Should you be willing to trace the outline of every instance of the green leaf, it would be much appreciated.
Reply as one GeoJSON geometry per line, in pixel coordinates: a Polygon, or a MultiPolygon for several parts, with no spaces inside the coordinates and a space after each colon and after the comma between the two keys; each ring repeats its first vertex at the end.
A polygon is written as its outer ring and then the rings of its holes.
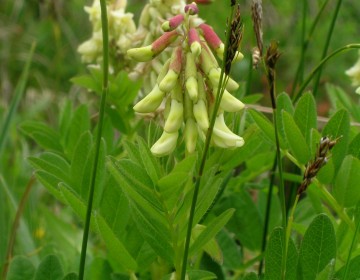
{"type": "Polygon", "coordinates": [[[332,259],[329,264],[325,267],[325,269],[318,274],[316,278],[316,280],[332,280],[333,278],[335,263],[335,259],[332,259]]]}
{"type": "Polygon", "coordinates": [[[359,159],[360,159],[360,133],[358,133],[351,142],[349,146],[349,154],[350,154],[359,159]]]}
{"type": "MultiPolygon", "coordinates": [[[[84,170],[89,156],[89,152],[93,144],[92,134],[87,130],[84,134],[82,134],[75,148],[73,156],[71,163],[70,173],[72,178],[74,182],[74,186],[78,194],[82,194],[82,183],[84,176],[84,170]]],[[[86,176],[87,178],[91,177],[89,172],[86,176]]],[[[87,185],[87,189],[90,187],[87,185]]]]}
{"type": "Polygon", "coordinates": [[[70,159],[71,157],[72,159],[76,145],[82,134],[87,131],[90,130],[90,117],[87,105],[81,105],[75,111],[71,121],[66,140],[66,153],[70,159]]]}
{"type": "MultiPolygon", "coordinates": [[[[187,271],[188,280],[210,280],[217,279],[217,276],[213,273],[208,271],[200,270],[191,270],[187,271]]],[[[162,280],[169,280],[174,279],[174,272],[163,277],[162,280]]]]}
{"type": "Polygon", "coordinates": [[[294,117],[295,122],[299,128],[303,135],[307,143],[310,144],[311,142],[311,130],[317,128],[317,115],[316,104],[315,100],[313,96],[310,92],[307,92],[301,96],[296,106],[294,117]]]}
{"type": "Polygon", "coordinates": [[[59,259],[54,255],[48,255],[43,259],[38,268],[36,272],[34,280],[61,280],[63,277],[63,270],[60,263],[59,259]]]}
{"type": "MultiPolygon", "coordinates": [[[[357,280],[360,278],[360,269],[359,271],[360,263],[360,256],[357,256],[350,260],[349,269],[348,271],[346,280],[357,280]]],[[[345,268],[345,265],[335,273],[334,279],[340,279],[345,280],[343,277],[344,277],[346,266],[345,268]]]]}
{"type": "Polygon", "coordinates": [[[90,280],[111,279],[112,271],[113,273],[112,268],[108,260],[103,258],[98,257],[94,258],[89,266],[88,270],[86,271],[85,280],[90,280]]]}
{"type": "Polygon", "coordinates": [[[349,141],[350,122],[350,118],[348,112],[342,109],[336,112],[331,118],[324,128],[322,134],[324,136],[330,137],[332,139],[339,137],[341,137],[338,142],[332,150],[331,152],[335,173],[338,171],[345,156],[347,152],[349,141]]]}
{"type": "Polygon", "coordinates": [[[203,246],[209,242],[227,223],[234,213],[236,209],[228,209],[220,215],[212,220],[201,233],[192,245],[189,250],[190,254],[191,255],[196,253],[203,248],[203,246]]]}
{"type": "Polygon", "coordinates": [[[231,269],[236,269],[241,267],[242,259],[242,255],[240,251],[240,246],[236,244],[236,242],[235,241],[227,230],[223,229],[218,233],[217,238],[218,243],[223,253],[224,262],[223,263],[224,267],[231,269]]]}
{"type": "Polygon", "coordinates": [[[158,159],[154,157],[149,148],[145,142],[141,137],[137,137],[138,147],[139,145],[139,151],[141,155],[142,160],[141,162],[147,172],[147,173],[154,183],[156,183],[161,175],[160,166],[158,162],[158,159]]]}
{"type": "Polygon", "coordinates": [[[305,139],[301,132],[299,128],[296,124],[293,118],[290,114],[285,111],[282,111],[283,121],[286,138],[289,145],[291,151],[294,156],[300,163],[305,164],[309,161],[310,158],[309,147],[305,140],[305,139]]]}
{"type": "Polygon", "coordinates": [[[80,86],[92,91],[100,93],[101,91],[101,83],[95,79],[94,78],[92,75],[86,74],[88,75],[84,75],[73,77],[70,81],[76,85],[80,86]]]}
{"type": "Polygon", "coordinates": [[[339,171],[338,172],[335,181],[333,192],[334,196],[341,206],[346,207],[351,207],[356,205],[360,199],[359,185],[360,179],[360,160],[348,154],[343,161],[339,171]]]}
{"type": "Polygon", "coordinates": [[[230,220],[226,227],[237,236],[243,246],[251,250],[256,250],[260,249],[262,237],[262,232],[263,226],[259,212],[250,195],[246,191],[242,190],[240,192],[232,194],[223,201],[223,207],[236,209],[234,216],[230,220]]]}
{"type": "MultiPolygon", "coordinates": [[[[269,239],[265,255],[265,261],[266,265],[265,270],[265,280],[282,279],[282,261],[284,241],[283,238],[284,233],[282,228],[275,228],[272,232],[269,239]]],[[[294,242],[290,237],[288,244],[288,251],[286,261],[286,272],[285,279],[289,280],[296,279],[296,273],[298,257],[297,251],[294,242]]]]}
{"type": "Polygon", "coordinates": [[[52,175],[57,178],[61,181],[68,183],[66,184],[71,184],[71,180],[69,176],[70,172],[70,166],[66,160],[60,156],[54,153],[48,152],[41,154],[40,158],[30,157],[29,160],[30,164],[36,169],[45,171],[46,172],[52,175]]]}
{"type": "Polygon", "coordinates": [[[118,161],[112,158],[109,158],[108,169],[118,183],[118,186],[122,188],[129,200],[136,224],[145,239],[158,254],[171,263],[173,256],[173,251],[170,242],[171,238],[170,237],[169,226],[164,213],[162,205],[155,195],[154,185],[144,169],[129,160],[120,160],[118,161]]]}
{"type": "Polygon", "coordinates": [[[305,234],[301,245],[300,254],[300,262],[302,273],[303,279],[315,279],[318,274],[325,268],[332,259],[336,258],[336,238],[333,226],[330,219],[324,214],[320,214],[312,221],[305,234]]]}
{"type": "Polygon", "coordinates": [[[101,216],[95,214],[95,221],[98,227],[100,234],[104,241],[107,247],[110,256],[126,269],[134,271],[137,269],[137,263],[129,253],[122,242],[119,240],[101,216]]]}
{"type": "Polygon", "coordinates": [[[255,110],[251,109],[250,108],[249,112],[251,116],[260,129],[265,135],[268,140],[273,143],[275,143],[275,137],[273,124],[261,113],[255,110]]]}
{"type": "Polygon", "coordinates": [[[59,189],[58,186],[62,181],[62,180],[48,172],[40,170],[38,171],[36,171],[35,174],[36,177],[41,183],[53,196],[59,200],[59,201],[64,202],[64,198],[63,198],[59,189]]]}
{"type": "Polygon", "coordinates": [[[76,273],[73,272],[68,274],[61,280],[78,280],[78,275],[76,273]]]}
{"type": "Polygon", "coordinates": [[[62,152],[63,150],[62,146],[59,140],[60,140],[60,136],[56,131],[44,124],[39,122],[31,121],[26,121],[21,124],[20,128],[23,133],[30,137],[39,145],[43,148],[49,150],[57,151],[58,152],[62,152]]]}
{"type": "MultiPolygon", "coordinates": [[[[279,131],[280,134],[283,139],[286,139],[286,137],[283,124],[282,115],[281,111],[285,111],[287,112],[291,115],[293,115],[294,111],[293,105],[291,100],[288,94],[284,92],[279,95],[278,95],[276,103],[277,119],[277,123],[279,131]]],[[[284,148],[288,148],[286,142],[283,144],[285,144],[284,148]]]]}
{"type": "Polygon", "coordinates": [[[9,269],[6,280],[16,280],[33,279],[35,273],[35,269],[32,263],[28,258],[21,256],[15,256],[12,260],[10,264],[9,269]]]}

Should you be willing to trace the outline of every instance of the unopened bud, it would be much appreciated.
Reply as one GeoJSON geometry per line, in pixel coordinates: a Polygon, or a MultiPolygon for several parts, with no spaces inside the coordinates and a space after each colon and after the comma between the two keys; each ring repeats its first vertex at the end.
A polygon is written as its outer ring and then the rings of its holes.
{"type": "Polygon", "coordinates": [[[193,56],[191,52],[188,52],[186,55],[185,79],[185,85],[188,93],[192,101],[196,101],[198,97],[198,92],[197,75],[197,71],[195,63],[193,56]]]}
{"type": "Polygon", "coordinates": [[[170,111],[166,120],[164,127],[164,131],[171,133],[179,130],[183,122],[183,104],[175,99],[172,99],[171,102],[170,111]]]}
{"type": "Polygon", "coordinates": [[[159,84],[159,88],[163,91],[166,92],[170,92],[174,87],[178,79],[182,66],[182,51],[181,47],[178,47],[172,54],[170,61],[169,70],[165,76],[159,84]]]}
{"type": "Polygon", "coordinates": [[[134,110],[139,113],[147,113],[154,112],[160,105],[165,95],[165,92],[161,91],[158,86],[157,84],[156,84],[152,91],[134,106],[134,110]]]}
{"type": "Polygon", "coordinates": [[[221,46],[222,42],[221,40],[215,32],[212,27],[204,23],[203,23],[199,25],[199,28],[202,30],[203,34],[204,37],[209,46],[215,51],[221,46]]]}
{"type": "Polygon", "coordinates": [[[152,46],[150,45],[148,46],[137,48],[133,48],[128,50],[127,53],[129,57],[137,61],[145,62],[146,61],[150,61],[155,55],[152,49],[152,46]]]}
{"type": "Polygon", "coordinates": [[[184,20],[184,16],[183,14],[179,14],[175,16],[166,21],[162,24],[162,29],[166,32],[173,30],[179,26],[184,20]]]}
{"type": "Polygon", "coordinates": [[[186,149],[189,153],[193,153],[195,150],[197,141],[198,133],[197,127],[195,122],[194,119],[190,118],[186,121],[184,132],[184,137],[186,148],[186,149]]]}
{"type": "Polygon", "coordinates": [[[201,48],[200,39],[196,29],[191,27],[188,33],[188,40],[190,47],[190,49],[195,58],[199,56],[201,52],[201,48]]]}
{"type": "Polygon", "coordinates": [[[156,156],[164,156],[170,154],[175,149],[177,142],[178,135],[178,131],[171,133],[167,133],[165,130],[157,141],[151,148],[151,152],[156,156]]]}
{"type": "Polygon", "coordinates": [[[193,105],[193,113],[196,121],[200,128],[204,131],[205,131],[208,129],[209,125],[209,119],[205,101],[203,100],[198,100],[198,102],[197,103],[193,105]]]}
{"type": "Polygon", "coordinates": [[[190,15],[194,15],[198,14],[198,8],[196,3],[194,2],[190,3],[192,4],[187,4],[184,9],[185,13],[189,13],[190,15]]]}
{"type": "Polygon", "coordinates": [[[212,54],[208,53],[211,51],[205,48],[202,48],[200,56],[200,65],[204,73],[207,75],[209,74],[211,70],[215,68],[216,69],[218,68],[218,64],[216,60],[212,57],[212,54]]]}

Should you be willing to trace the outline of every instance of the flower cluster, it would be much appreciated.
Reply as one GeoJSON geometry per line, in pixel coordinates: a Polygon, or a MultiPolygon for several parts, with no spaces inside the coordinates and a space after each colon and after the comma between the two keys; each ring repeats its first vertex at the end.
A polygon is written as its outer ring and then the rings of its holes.
{"type": "MultiPolygon", "coordinates": [[[[124,59],[118,59],[120,58],[124,58],[127,50],[132,47],[132,34],[134,34],[137,29],[133,20],[133,14],[129,13],[125,13],[125,10],[127,2],[126,0],[117,0],[112,4],[108,4],[107,9],[108,15],[109,37],[110,45],[113,54],[116,58],[117,63],[121,62],[125,63],[124,59]]],[[[99,64],[102,60],[102,42],[101,19],[101,12],[100,3],[98,0],[94,0],[93,4],[89,7],[85,7],[85,10],[89,15],[93,30],[92,38],[84,42],[77,48],[82,57],[82,61],[86,63],[94,63],[99,64]]],[[[115,68],[115,65],[111,66],[115,68]]]]}
{"type": "Polygon", "coordinates": [[[358,87],[356,90],[356,93],[360,94],[360,51],[359,54],[359,58],[355,65],[353,66],[345,72],[351,79],[352,81],[352,85],[358,87]]]}
{"type": "MultiPolygon", "coordinates": [[[[216,96],[218,92],[218,87],[221,71],[213,52],[222,60],[224,51],[224,45],[212,28],[197,17],[198,7],[194,2],[185,6],[183,11],[163,22],[161,26],[164,33],[149,45],[128,50],[127,55],[135,60],[142,62],[152,61],[155,57],[159,56],[165,51],[171,51],[171,56],[158,69],[158,74],[150,91],[145,97],[134,106],[134,110],[139,113],[151,113],[158,109],[164,101],[165,109],[164,113],[165,121],[163,133],[156,143],[152,146],[151,151],[159,157],[170,153],[175,149],[181,128],[183,128],[183,134],[187,152],[192,154],[195,150],[198,137],[204,139],[206,131],[209,127],[209,117],[212,113],[216,96]]],[[[217,146],[224,148],[231,148],[243,146],[244,142],[242,138],[231,131],[224,122],[224,111],[231,112],[237,112],[243,108],[244,104],[229,93],[240,86],[228,76],[228,81],[220,105],[213,130],[212,143],[217,146]]],[[[241,53],[237,52],[234,59],[239,59],[243,57],[241,53]]]]}

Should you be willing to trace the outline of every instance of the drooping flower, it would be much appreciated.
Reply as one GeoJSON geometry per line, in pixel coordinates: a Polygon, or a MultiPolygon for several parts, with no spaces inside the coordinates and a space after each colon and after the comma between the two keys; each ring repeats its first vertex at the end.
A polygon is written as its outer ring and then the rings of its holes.
{"type": "Polygon", "coordinates": [[[360,86],[360,51],[359,54],[359,58],[355,65],[348,69],[345,73],[350,77],[352,81],[352,85],[358,87],[360,86]]]}

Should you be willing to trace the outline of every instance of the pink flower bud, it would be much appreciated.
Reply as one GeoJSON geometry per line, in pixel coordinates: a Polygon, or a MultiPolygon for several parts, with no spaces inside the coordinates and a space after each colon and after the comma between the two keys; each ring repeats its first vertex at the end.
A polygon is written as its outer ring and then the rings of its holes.
{"type": "Polygon", "coordinates": [[[204,23],[203,23],[199,25],[199,28],[202,30],[204,38],[211,48],[215,50],[219,48],[221,46],[222,42],[221,40],[215,32],[212,27],[204,23]]]}
{"type": "Polygon", "coordinates": [[[184,9],[185,13],[189,13],[190,15],[194,15],[198,14],[198,8],[196,3],[194,2],[190,3],[192,4],[187,4],[184,9]]]}
{"type": "Polygon", "coordinates": [[[152,50],[154,53],[154,57],[159,54],[167,47],[173,42],[175,41],[179,34],[178,33],[176,30],[174,30],[170,32],[167,32],[162,35],[152,43],[152,50]]]}
{"type": "Polygon", "coordinates": [[[166,32],[173,30],[179,26],[184,20],[184,15],[182,14],[178,14],[180,15],[177,15],[164,22],[162,25],[162,29],[166,32]]]}
{"type": "Polygon", "coordinates": [[[190,48],[191,52],[193,53],[195,57],[198,57],[200,55],[201,51],[201,43],[197,30],[194,28],[190,28],[189,32],[188,33],[188,41],[190,48]]]}
{"type": "Polygon", "coordinates": [[[173,53],[170,60],[169,70],[165,76],[159,84],[159,87],[162,91],[167,92],[171,91],[174,87],[178,79],[181,70],[182,64],[182,48],[178,47],[173,53]]]}

